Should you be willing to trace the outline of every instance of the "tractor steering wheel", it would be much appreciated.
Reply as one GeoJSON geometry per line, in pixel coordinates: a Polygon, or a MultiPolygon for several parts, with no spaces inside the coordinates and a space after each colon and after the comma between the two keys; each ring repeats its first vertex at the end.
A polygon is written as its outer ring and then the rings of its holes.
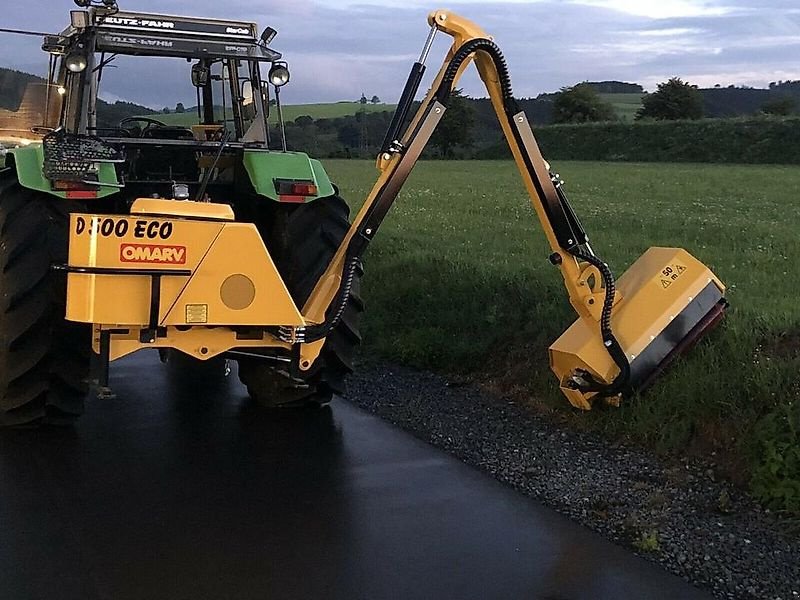
{"type": "Polygon", "coordinates": [[[161,121],[152,118],[141,116],[133,116],[122,119],[119,123],[119,127],[123,129],[128,129],[127,126],[132,123],[146,123],[145,128],[140,128],[137,126],[130,129],[138,130],[140,136],[148,129],[151,127],[167,127],[168,125],[161,121]]]}

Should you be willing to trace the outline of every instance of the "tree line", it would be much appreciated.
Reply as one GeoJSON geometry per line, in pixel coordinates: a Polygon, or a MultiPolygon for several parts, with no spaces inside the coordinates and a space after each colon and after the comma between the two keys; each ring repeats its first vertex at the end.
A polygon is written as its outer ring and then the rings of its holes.
{"type": "MultiPolygon", "coordinates": [[[[714,99],[728,97],[727,108],[735,114],[757,112],[749,105],[750,110],[742,110],[731,102],[734,96],[742,97],[742,88],[731,87],[700,91],[697,86],[676,77],[658,84],[656,92],[643,95],[641,108],[636,113],[635,120],[696,120],[706,116],[706,108],[709,103],[709,98],[714,99]]],[[[614,121],[616,117],[614,107],[602,98],[595,85],[585,82],[572,86],[563,88],[554,96],[553,109],[553,122],[558,124],[614,121]]],[[[800,86],[786,85],[797,82],[782,82],[778,84],[772,84],[769,90],[755,90],[749,87],[748,91],[767,93],[766,97],[761,97],[760,112],[765,114],[786,116],[796,113],[798,106],[797,97],[789,94],[781,95],[770,94],[770,90],[794,90],[800,91],[800,86]]],[[[710,116],[729,116],[716,114],[710,116]]],[[[751,99],[754,94],[747,94],[751,99]]],[[[713,112],[725,110],[721,108],[713,112]]]]}

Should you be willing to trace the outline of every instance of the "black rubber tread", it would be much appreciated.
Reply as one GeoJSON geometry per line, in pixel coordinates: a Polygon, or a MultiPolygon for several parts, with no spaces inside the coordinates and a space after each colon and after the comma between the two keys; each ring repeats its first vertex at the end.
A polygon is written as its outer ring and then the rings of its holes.
{"type": "Polygon", "coordinates": [[[87,391],[91,331],[88,325],[67,322],[64,318],[66,295],[66,277],[49,269],[53,263],[66,261],[67,253],[69,212],[82,206],[26,189],[18,184],[13,169],[0,173],[0,427],[71,423],[82,412],[87,391]]]}
{"type": "MultiPolygon", "coordinates": [[[[239,360],[239,376],[253,399],[263,406],[274,407],[321,405],[329,402],[333,394],[344,394],[346,376],[353,371],[353,354],[361,340],[358,323],[365,306],[359,294],[361,273],[360,269],[353,285],[345,312],[340,322],[327,338],[319,357],[309,370],[294,378],[285,370],[274,366],[267,362],[244,359],[239,360]]],[[[341,197],[334,195],[299,206],[275,221],[276,227],[272,228],[270,251],[294,301],[301,309],[326,269],[349,228],[349,207],[341,197]]]]}

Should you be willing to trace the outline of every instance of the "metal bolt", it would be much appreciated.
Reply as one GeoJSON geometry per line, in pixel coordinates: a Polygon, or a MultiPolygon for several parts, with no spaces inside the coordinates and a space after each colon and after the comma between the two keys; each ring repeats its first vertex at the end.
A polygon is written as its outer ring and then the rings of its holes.
{"type": "Polygon", "coordinates": [[[438,114],[441,112],[441,108],[437,107],[436,107],[434,111],[437,115],[438,114]]]}
{"type": "Polygon", "coordinates": [[[372,230],[371,228],[367,228],[365,231],[365,232],[367,235],[371,235],[372,234],[372,230]]]}
{"type": "Polygon", "coordinates": [[[524,118],[523,116],[519,116],[518,118],[518,122],[522,123],[524,122],[524,118]]]}
{"type": "Polygon", "coordinates": [[[388,161],[389,160],[391,159],[391,154],[387,153],[384,153],[383,155],[383,159],[388,161]]]}

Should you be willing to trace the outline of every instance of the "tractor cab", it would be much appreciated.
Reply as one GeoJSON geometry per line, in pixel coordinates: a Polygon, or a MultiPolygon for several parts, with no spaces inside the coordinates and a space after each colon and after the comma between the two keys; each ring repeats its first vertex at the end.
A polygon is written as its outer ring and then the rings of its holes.
{"type": "Polygon", "coordinates": [[[113,210],[123,210],[138,196],[172,197],[172,185],[186,186],[192,198],[220,200],[258,196],[278,201],[287,196],[304,202],[320,197],[317,193],[298,194],[259,175],[288,167],[309,192],[321,189],[328,194],[333,191],[320,165],[303,154],[287,152],[280,100],[280,88],[290,80],[289,70],[280,53],[268,47],[277,32],[268,26],[260,34],[254,22],[171,16],[121,11],[112,0],[75,0],[83,10],[71,11],[70,25],[59,34],[45,35],[42,47],[50,57],[46,81],[32,80],[21,95],[17,110],[0,115],[0,129],[11,129],[25,143],[43,140],[44,182],[37,186],[72,197],[90,198],[114,195],[125,201],[113,210]],[[121,89],[152,98],[179,99],[180,110],[141,110],[135,114],[113,95],[121,89]],[[263,154],[294,155],[267,160],[263,154]],[[12,122],[10,128],[2,128],[4,115],[12,122]]]}
{"type": "MultiPolygon", "coordinates": [[[[167,16],[119,11],[112,5],[71,12],[71,25],[62,34],[46,37],[43,47],[50,54],[54,85],[63,99],[59,108],[58,124],[70,132],[95,134],[111,138],[158,139],[212,141],[221,138],[221,130],[229,130],[233,141],[269,146],[268,116],[270,88],[262,82],[262,64],[266,63],[276,89],[289,81],[288,71],[279,53],[266,46],[277,33],[270,27],[258,36],[255,23],[167,16]],[[180,59],[187,62],[182,84],[192,84],[196,93],[196,119],[167,122],[146,115],[126,118],[115,124],[98,124],[97,100],[102,94],[102,81],[112,68],[117,68],[120,57],[154,57],[180,59]]],[[[145,76],[136,85],[144,89],[163,84],[163,77],[158,79],[145,76]]],[[[144,74],[164,70],[164,62],[154,63],[151,59],[144,74]]],[[[170,74],[178,71],[166,68],[170,74]]]]}

